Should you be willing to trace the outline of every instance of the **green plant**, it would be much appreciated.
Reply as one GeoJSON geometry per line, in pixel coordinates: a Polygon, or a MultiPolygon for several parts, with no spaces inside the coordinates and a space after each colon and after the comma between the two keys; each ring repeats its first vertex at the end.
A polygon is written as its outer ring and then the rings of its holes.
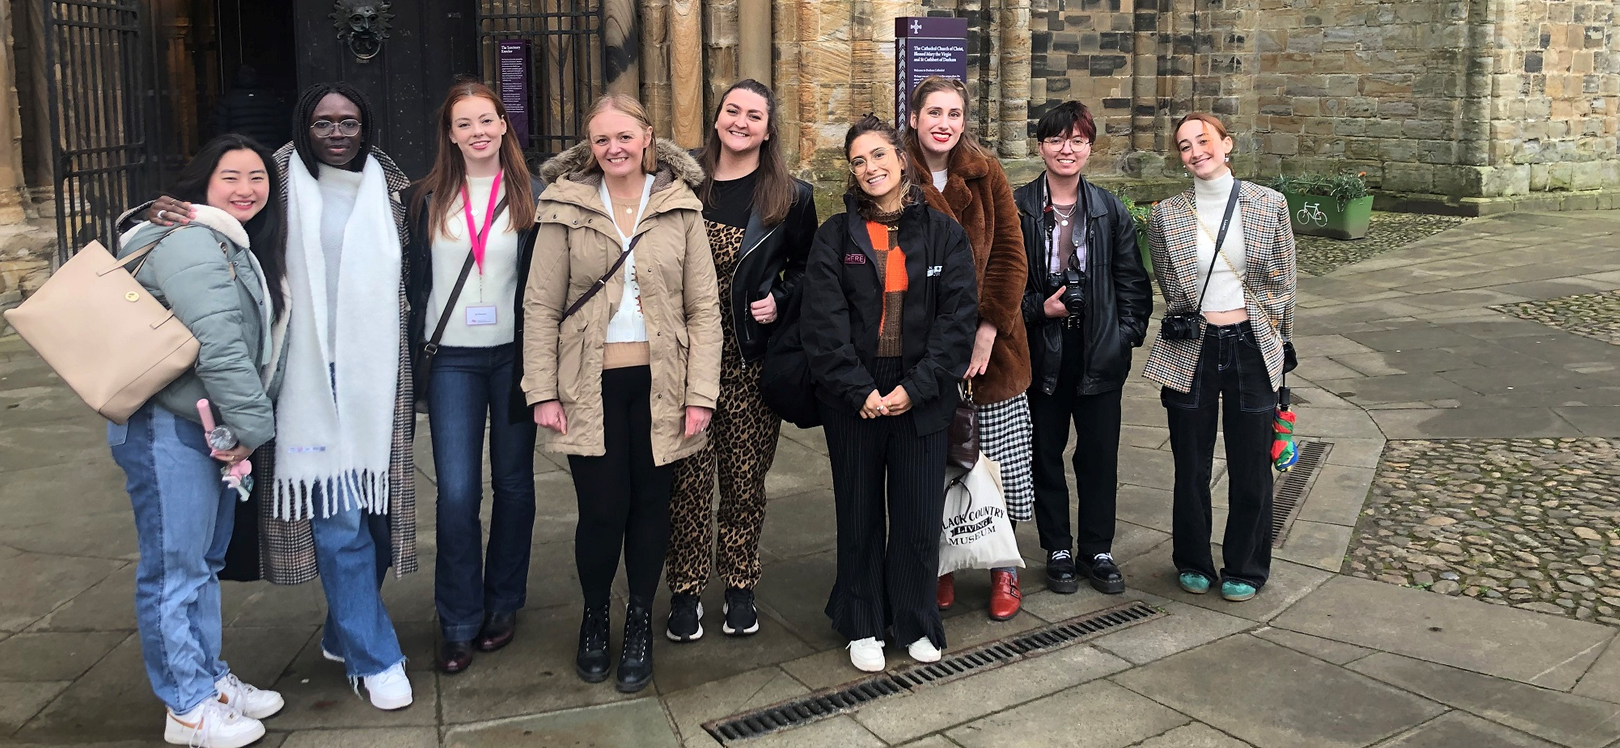
{"type": "Polygon", "coordinates": [[[1146,233],[1148,226],[1148,221],[1153,205],[1140,205],[1129,197],[1118,192],[1112,193],[1119,199],[1132,218],[1139,233],[1146,233]]]}
{"type": "Polygon", "coordinates": [[[1267,185],[1281,192],[1289,192],[1334,197],[1341,211],[1348,202],[1370,195],[1364,178],[1365,172],[1346,172],[1332,174],[1308,173],[1295,176],[1278,176],[1267,185]]]}

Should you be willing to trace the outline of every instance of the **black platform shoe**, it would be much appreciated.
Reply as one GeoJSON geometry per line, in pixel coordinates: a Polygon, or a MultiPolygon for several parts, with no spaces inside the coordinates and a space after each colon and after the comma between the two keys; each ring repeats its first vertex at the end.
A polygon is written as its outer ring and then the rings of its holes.
{"type": "Polygon", "coordinates": [[[581,626],[576,661],[576,672],[582,680],[591,683],[598,683],[603,681],[609,676],[610,660],[607,650],[609,643],[609,603],[604,603],[595,607],[586,606],[581,626]]]}
{"type": "Polygon", "coordinates": [[[653,671],[651,605],[632,600],[627,608],[622,656],[617,670],[616,689],[623,693],[635,693],[646,687],[651,680],[653,671]]]}

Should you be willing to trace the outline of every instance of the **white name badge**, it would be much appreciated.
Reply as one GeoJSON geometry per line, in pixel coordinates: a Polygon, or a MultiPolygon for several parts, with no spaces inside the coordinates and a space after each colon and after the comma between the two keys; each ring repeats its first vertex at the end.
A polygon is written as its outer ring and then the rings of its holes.
{"type": "Polygon", "coordinates": [[[465,308],[466,318],[466,325],[471,326],[497,325],[497,307],[493,305],[481,305],[479,306],[469,306],[465,308]]]}

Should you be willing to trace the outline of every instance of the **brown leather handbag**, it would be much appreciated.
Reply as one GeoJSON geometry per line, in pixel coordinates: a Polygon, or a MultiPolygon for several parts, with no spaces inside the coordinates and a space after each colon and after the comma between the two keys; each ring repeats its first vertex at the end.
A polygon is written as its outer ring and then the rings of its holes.
{"type": "Polygon", "coordinates": [[[135,279],[139,264],[172,229],[144,247],[119,261],[98,242],[91,242],[60,267],[33,296],[3,316],[19,334],[86,403],[107,419],[122,425],[144,403],[194,365],[200,345],[188,329],[135,279]]]}
{"type": "Polygon", "coordinates": [[[958,385],[961,398],[954,411],[952,420],[948,430],[947,465],[971,471],[978,461],[980,453],[980,444],[977,411],[972,399],[972,386],[970,380],[964,380],[958,385]]]}

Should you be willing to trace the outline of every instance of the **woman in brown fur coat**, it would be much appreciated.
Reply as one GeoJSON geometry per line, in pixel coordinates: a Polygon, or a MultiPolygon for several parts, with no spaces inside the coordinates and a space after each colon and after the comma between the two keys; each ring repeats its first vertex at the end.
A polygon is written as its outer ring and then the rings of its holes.
{"type": "MultiPolygon", "coordinates": [[[[978,413],[981,450],[1000,465],[1009,517],[1015,521],[1031,520],[1033,503],[1031,420],[1026,393],[1031,381],[1030,357],[1020,307],[1028,272],[1019,215],[1007,177],[999,163],[964,127],[968,117],[966,89],[960,81],[931,76],[920,83],[913,94],[906,137],[913,163],[931,173],[933,179],[920,179],[929,206],[954,217],[966,230],[973,252],[978,284],[979,324],[968,372],[978,413]]],[[[1016,568],[993,569],[989,617],[1005,621],[1016,615],[1021,606],[1016,568]]],[[[954,602],[955,592],[952,574],[939,578],[938,605],[947,610],[954,602]]]]}

